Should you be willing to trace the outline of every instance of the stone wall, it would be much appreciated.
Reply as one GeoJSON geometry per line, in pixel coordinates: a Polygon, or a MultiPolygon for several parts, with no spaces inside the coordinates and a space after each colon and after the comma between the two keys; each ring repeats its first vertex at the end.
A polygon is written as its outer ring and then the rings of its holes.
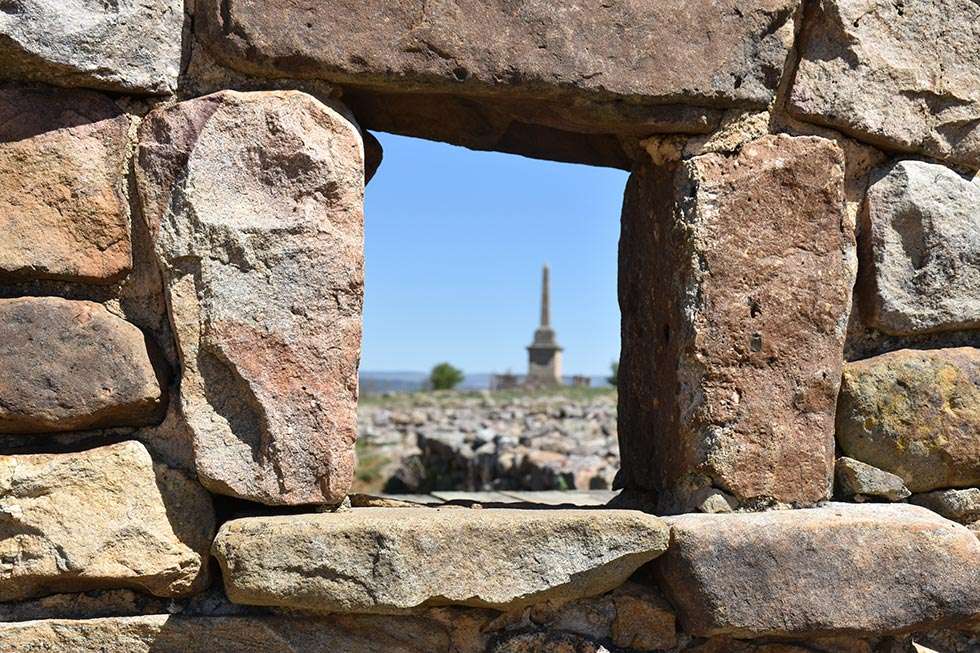
{"type": "Polygon", "coordinates": [[[0,0],[0,651],[369,651],[522,652],[677,651],[766,653],[980,651],[980,183],[980,8],[974,0],[719,0],[581,3],[492,0],[306,3],[292,0],[119,0],[109,3],[0,0]],[[632,170],[622,216],[619,295],[622,312],[619,424],[622,493],[609,508],[426,507],[347,497],[353,472],[363,279],[363,191],[382,158],[368,128],[486,149],[632,170]]]}

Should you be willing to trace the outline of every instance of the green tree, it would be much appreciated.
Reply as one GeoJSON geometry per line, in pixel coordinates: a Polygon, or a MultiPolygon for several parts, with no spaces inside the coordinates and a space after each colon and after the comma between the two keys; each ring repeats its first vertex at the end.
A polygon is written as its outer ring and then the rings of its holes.
{"type": "Polygon", "coordinates": [[[459,384],[464,379],[464,375],[462,371],[447,362],[443,362],[434,366],[430,372],[429,383],[432,389],[437,390],[448,390],[453,388],[459,384]]]}
{"type": "Polygon", "coordinates": [[[618,380],[619,362],[615,361],[610,364],[611,372],[611,376],[607,377],[607,380],[610,385],[617,387],[618,385],[618,380]]]}

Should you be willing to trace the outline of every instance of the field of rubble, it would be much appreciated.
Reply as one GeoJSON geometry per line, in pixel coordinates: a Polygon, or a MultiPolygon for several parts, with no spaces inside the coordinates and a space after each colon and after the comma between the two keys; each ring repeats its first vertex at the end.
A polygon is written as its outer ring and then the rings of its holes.
{"type": "Polygon", "coordinates": [[[354,492],[422,493],[443,490],[476,491],[503,490],[581,490],[610,488],[619,466],[616,417],[617,396],[614,388],[560,388],[551,390],[457,391],[391,393],[362,397],[358,410],[358,461],[354,492]]]}

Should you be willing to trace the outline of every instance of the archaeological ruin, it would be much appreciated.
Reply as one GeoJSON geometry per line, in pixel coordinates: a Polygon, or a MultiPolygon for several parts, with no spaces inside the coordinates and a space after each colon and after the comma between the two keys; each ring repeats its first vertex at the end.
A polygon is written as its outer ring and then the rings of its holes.
{"type": "Polygon", "coordinates": [[[383,1],[225,0],[0,0],[0,653],[388,653],[875,653],[980,651],[980,7],[977,0],[613,0],[591,3],[533,0],[383,1]],[[619,493],[608,505],[581,507],[483,503],[431,505],[353,494],[363,282],[363,189],[383,159],[372,129],[530,157],[629,169],[618,254],[622,341],[618,394],[619,493]]]}

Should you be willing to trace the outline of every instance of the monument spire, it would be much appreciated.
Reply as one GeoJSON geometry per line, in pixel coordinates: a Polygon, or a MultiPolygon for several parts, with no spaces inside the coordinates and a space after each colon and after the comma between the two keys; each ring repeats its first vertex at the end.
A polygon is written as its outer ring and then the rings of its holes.
{"type": "Polygon", "coordinates": [[[550,327],[550,270],[546,263],[542,271],[542,276],[540,326],[535,330],[533,342],[528,348],[529,360],[528,373],[526,381],[527,385],[532,387],[561,385],[561,354],[562,348],[557,344],[554,330],[550,327]]]}
{"type": "Polygon", "coordinates": [[[550,327],[550,310],[549,287],[549,266],[544,264],[542,274],[542,285],[541,308],[540,327],[550,327]]]}

